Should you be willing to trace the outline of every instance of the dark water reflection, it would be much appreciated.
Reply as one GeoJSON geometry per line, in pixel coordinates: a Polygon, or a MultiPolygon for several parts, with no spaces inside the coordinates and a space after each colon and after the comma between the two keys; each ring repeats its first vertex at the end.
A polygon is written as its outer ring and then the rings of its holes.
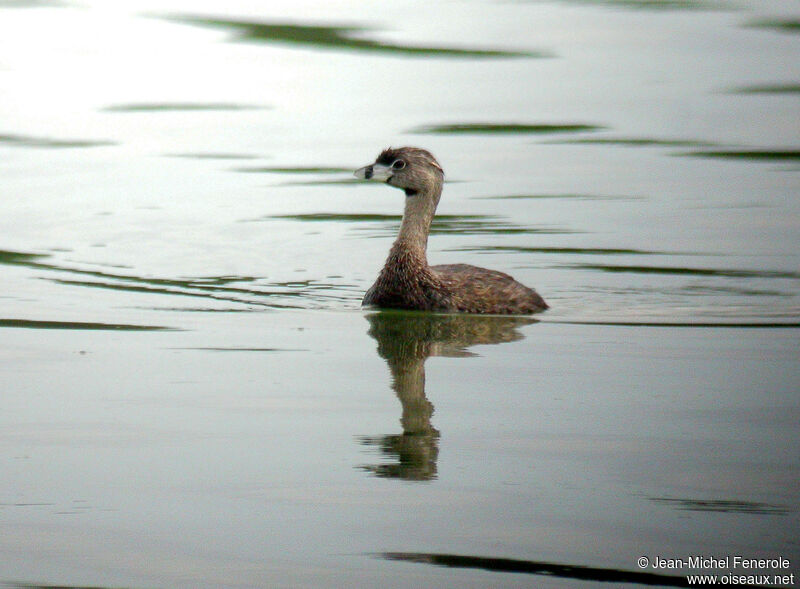
{"type": "Polygon", "coordinates": [[[605,6],[620,8],[640,9],[662,11],[687,10],[709,10],[730,9],[735,7],[723,0],[563,0],[569,3],[605,6]]]}
{"type": "Polygon", "coordinates": [[[480,569],[494,572],[515,573],[537,575],[582,581],[593,581],[607,583],[670,587],[687,587],[686,578],[682,577],[635,571],[536,561],[467,555],[426,553],[404,553],[391,552],[380,555],[387,560],[426,564],[451,568],[480,569]]]}
{"type": "Polygon", "coordinates": [[[433,46],[417,46],[389,43],[363,37],[362,35],[371,29],[358,25],[350,26],[318,26],[288,22],[273,22],[236,19],[213,18],[185,15],[168,17],[174,22],[192,25],[226,29],[233,32],[236,40],[254,42],[283,44],[321,49],[332,49],[418,56],[434,56],[471,58],[500,57],[550,57],[548,53],[527,51],[523,52],[498,49],[488,49],[433,46]]]}
{"type": "Polygon", "coordinates": [[[651,501],[673,507],[678,510],[687,511],[748,514],[765,515],[779,515],[783,516],[789,513],[789,509],[783,506],[760,502],[720,499],[709,499],[703,500],[683,498],[672,498],[654,497],[651,501]]]}
{"type": "Polygon", "coordinates": [[[123,324],[114,324],[95,322],[51,321],[28,320],[22,319],[10,319],[0,318],[0,328],[44,329],[100,330],[101,331],[109,330],[114,331],[152,331],[169,330],[173,328],[162,326],[139,325],[123,324]]]}
{"type": "Polygon", "coordinates": [[[800,150],[794,149],[745,149],[741,150],[698,151],[679,154],[675,154],[696,157],[720,159],[733,159],[759,161],[776,162],[800,160],[800,150]]]}
{"type": "Polygon", "coordinates": [[[100,140],[78,139],[63,139],[57,138],[15,134],[0,134],[0,146],[11,147],[33,148],[46,149],[59,149],[78,148],[99,147],[116,145],[114,141],[100,140]]]}
{"type": "Polygon", "coordinates": [[[785,19],[770,19],[751,21],[746,26],[754,28],[760,28],[772,30],[777,32],[795,34],[800,33],[800,19],[787,18],[785,19]]]}
{"type": "Polygon", "coordinates": [[[768,84],[744,86],[732,89],[729,93],[736,94],[742,94],[746,95],[755,94],[796,94],[800,93],[800,83],[788,83],[784,84],[780,83],[768,84]]]}
{"type": "Polygon", "coordinates": [[[427,125],[414,128],[409,132],[421,134],[545,134],[568,133],[577,133],[601,130],[602,126],[584,123],[562,123],[558,124],[544,123],[485,123],[464,123],[427,125]]]}
{"type": "Polygon", "coordinates": [[[529,317],[479,316],[390,311],[381,311],[367,316],[370,326],[368,333],[378,342],[378,353],[387,363],[391,374],[392,388],[403,406],[400,421],[403,433],[377,436],[364,436],[359,439],[363,445],[376,447],[381,455],[393,462],[374,465],[362,465],[363,469],[379,477],[421,481],[436,479],[440,432],[431,423],[435,406],[427,399],[425,387],[425,362],[429,356],[466,357],[474,355],[466,349],[479,344],[497,344],[519,340],[524,337],[519,328],[537,322],[529,317]]]}

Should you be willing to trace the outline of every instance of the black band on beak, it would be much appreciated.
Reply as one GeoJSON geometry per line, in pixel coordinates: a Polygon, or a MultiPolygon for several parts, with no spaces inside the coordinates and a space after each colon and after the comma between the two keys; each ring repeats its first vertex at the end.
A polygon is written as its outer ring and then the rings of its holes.
{"type": "Polygon", "coordinates": [[[373,174],[373,166],[369,165],[371,166],[366,167],[364,171],[364,178],[368,180],[372,178],[373,174]]]}

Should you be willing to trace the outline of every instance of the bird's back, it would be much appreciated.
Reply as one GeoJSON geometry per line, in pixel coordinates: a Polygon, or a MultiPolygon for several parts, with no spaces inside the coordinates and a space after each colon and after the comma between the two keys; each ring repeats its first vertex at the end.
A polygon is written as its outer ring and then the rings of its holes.
{"type": "Polygon", "coordinates": [[[549,307],[536,291],[521,284],[505,273],[465,264],[433,265],[430,269],[446,288],[449,292],[453,293],[452,303],[457,311],[472,313],[501,314],[528,314],[543,311],[549,307]]]}

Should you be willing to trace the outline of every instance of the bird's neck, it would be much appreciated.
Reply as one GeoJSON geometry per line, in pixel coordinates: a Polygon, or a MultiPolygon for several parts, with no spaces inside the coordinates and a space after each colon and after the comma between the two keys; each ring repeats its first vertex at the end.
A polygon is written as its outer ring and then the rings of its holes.
{"type": "Polygon", "coordinates": [[[404,212],[398,236],[393,249],[398,248],[405,249],[422,258],[427,265],[426,253],[427,241],[431,225],[442,190],[442,182],[439,178],[432,181],[423,191],[406,195],[404,212]]]}

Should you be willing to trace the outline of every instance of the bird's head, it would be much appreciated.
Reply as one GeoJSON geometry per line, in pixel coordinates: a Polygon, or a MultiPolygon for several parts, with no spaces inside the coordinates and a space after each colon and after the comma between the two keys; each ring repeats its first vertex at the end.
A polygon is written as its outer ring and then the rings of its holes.
{"type": "Polygon", "coordinates": [[[394,187],[403,189],[407,196],[415,196],[422,192],[431,192],[434,186],[441,186],[444,174],[442,168],[433,155],[425,149],[412,147],[386,148],[377,158],[374,163],[356,170],[354,174],[357,178],[384,182],[394,187]]]}

